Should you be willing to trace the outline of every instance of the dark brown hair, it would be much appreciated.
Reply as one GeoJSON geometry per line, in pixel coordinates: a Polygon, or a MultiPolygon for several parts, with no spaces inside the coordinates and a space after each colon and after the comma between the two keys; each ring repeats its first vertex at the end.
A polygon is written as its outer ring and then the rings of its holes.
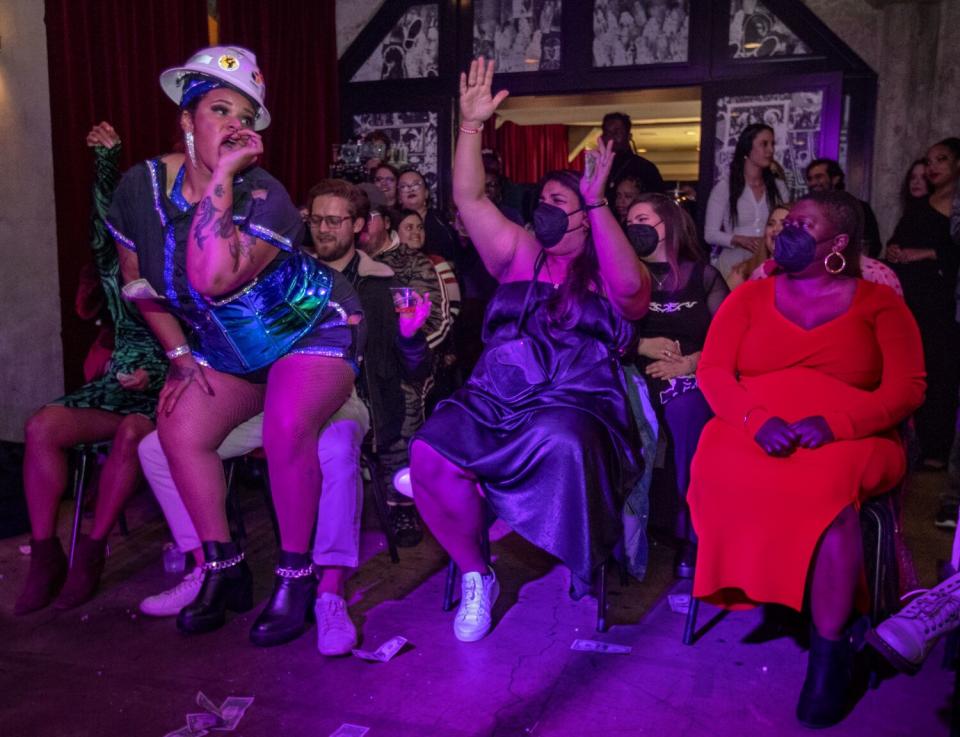
{"type": "Polygon", "coordinates": [[[306,206],[311,213],[313,201],[319,196],[332,196],[344,199],[348,204],[348,211],[353,219],[360,218],[366,220],[369,214],[370,204],[367,194],[359,187],[343,179],[323,179],[309,190],[306,206]]]}
{"type": "Polygon", "coordinates": [[[649,204],[659,219],[663,222],[665,231],[665,251],[674,290],[680,287],[679,261],[699,262],[703,260],[699,249],[695,224],[689,214],[671,198],[661,193],[642,193],[631,202],[627,212],[637,204],[649,204]]]}

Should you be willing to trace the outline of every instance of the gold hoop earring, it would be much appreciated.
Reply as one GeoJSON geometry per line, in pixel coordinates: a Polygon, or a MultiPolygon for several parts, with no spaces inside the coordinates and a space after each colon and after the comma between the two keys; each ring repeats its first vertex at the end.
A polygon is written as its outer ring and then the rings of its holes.
{"type": "Polygon", "coordinates": [[[841,273],[846,269],[847,263],[841,251],[832,251],[824,258],[824,268],[830,273],[835,275],[841,273]],[[840,265],[832,269],[830,261],[831,257],[836,257],[840,259],[840,265]]]}

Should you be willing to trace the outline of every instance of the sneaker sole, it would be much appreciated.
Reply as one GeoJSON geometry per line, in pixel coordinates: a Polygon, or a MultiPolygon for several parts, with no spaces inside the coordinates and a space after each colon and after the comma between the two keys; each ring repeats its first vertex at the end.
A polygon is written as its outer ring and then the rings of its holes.
{"type": "Polygon", "coordinates": [[[949,521],[935,521],[934,523],[936,527],[940,529],[953,530],[957,530],[957,523],[954,519],[949,521]]]}
{"type": "Polygon", "coordinates": [[[893,666],[900,672],[912,675],[917,673],[920,669],[920,665],[911,662],[907,660],[894,648],[878,635],[875,629],[870,629],[865,636],[866,641],[893,666]]]}

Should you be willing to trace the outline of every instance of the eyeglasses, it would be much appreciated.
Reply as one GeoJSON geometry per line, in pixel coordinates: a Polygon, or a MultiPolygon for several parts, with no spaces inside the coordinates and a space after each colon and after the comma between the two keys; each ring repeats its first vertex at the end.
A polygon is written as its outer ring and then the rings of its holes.
{"type": "Polygon", "coordinates": [[[307,218],[307,222],[310,226],[319,228],[324,222],[330,228],[335,229],[339,228],[343,223],[345,221],[351,221],[354,219],[350,216],[320,215],[314,215],[307,218]]]}
{"type": "Polygon", "coordinates": [[[409,190],[414,191],[420,189],[423,185],[419,182],[406,182],[398,185],[398,190],[405,191],[409,190]]]}
{"type": "Polygon", "coordinates": [[[396,182],[396,178],[392,176],[379,176],[374,178],[374,183],[379,184],[392,184],[396,182]]]}

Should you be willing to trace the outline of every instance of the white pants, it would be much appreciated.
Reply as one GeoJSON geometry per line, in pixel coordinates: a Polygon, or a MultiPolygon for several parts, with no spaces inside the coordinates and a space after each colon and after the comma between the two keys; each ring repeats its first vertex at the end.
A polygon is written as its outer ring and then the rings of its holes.
{"type": "MultiPolygon", "coordinates": [[[[322,488],[319,503],[313,558],[315,565],[355,567],[359,564],[359,543],[363,488],[360,467],[360,447],[369,427],[369,412],[354,390],[349,398],[321,429],[318,444],[318,453],[322,476],[322,488]]],[[[144,473],[162,509],[177,545],[185,553],[201,546],[197,532],[173,481],[168,463],[155,430],[141,441],[138,451],[144,473]]],[[[263,445],[262,435],[263,413],[237,426],[216,450],[221,459],[239,457],[263,445]]]]}

